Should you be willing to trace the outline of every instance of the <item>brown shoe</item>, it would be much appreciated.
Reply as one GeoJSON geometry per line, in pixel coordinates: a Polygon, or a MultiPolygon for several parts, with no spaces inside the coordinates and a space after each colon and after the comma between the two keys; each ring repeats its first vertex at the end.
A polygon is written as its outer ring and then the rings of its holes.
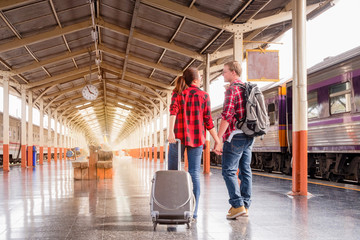
{"type": "Polygon", "coordinates": [[[246,213],[240,216],[243,217],[248,217],[249,216],[249,212],[247,208],[245,208],[246,213]]]}
{"type": "Polygon", "coordinates": [[[231,208],[229,211],[229,212],[226,217],[228,219],[236,219],[236,218],[245,214],[246,214],[246,210],[244,206],[241,206],[237,208],[231,208]]]}

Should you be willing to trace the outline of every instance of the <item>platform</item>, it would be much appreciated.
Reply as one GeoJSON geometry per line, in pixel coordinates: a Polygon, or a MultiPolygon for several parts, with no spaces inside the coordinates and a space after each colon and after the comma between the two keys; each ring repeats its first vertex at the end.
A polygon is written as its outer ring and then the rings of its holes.
{"type": "Polygon", "coordinates": [[[189,230],[184,226],[177,227],[162,225],[158,225],[156,232],[153,231],[149,210],[149,194],[153,172],[163,166],[158,162],[123,157],[114,159],[114,178],[103,180],[74,180],[70,161],[62,161],[24,170],[19,167],[13,167],[9,173],[0,172],[2,180],[0,184],[0,239],[257,239],[357,239],[360,235],[360,193],[355,186],[353,190],[337,188],[315,184],[309,184],[309,191],[314,195],[311,199],[301,198],[290,199],[286,194],[291,188],[291,181],[283,179],[255,175],[253,181],[253,199],[248,218],[241,218],[237,220],[226,220],[225,215],[229,208],[226,188],[219,169],[211,169],[212,175],[201,175],[201,194],[198,222],[189,230]]]}

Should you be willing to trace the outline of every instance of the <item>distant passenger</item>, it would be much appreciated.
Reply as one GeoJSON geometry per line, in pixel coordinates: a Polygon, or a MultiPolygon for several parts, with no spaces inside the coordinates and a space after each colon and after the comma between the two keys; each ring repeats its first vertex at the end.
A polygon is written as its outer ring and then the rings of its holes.
{"type": "MultiPolygon", "coordinates": [[[[200,170],[201,158],[206,138],[205,135],[207,128],[214,139],[215,143],[220,144],[212,119],[211,112],[210,99],[208,94],[199,88],[202,82],[202,80],[197,69],[193,68],[189,68],[176,80],[176,87],[173,93],[170,108],[170,120],[168,141],[171,143],[176,143],[175,138],[180,139],[181,141],[181,155],[183,156],[185,148],[187,148],[188,164],[189,172],[192,178],[193,186],[193,190],[196,200],[196,205],[193,217],[196,221],[200,194],[200,170]]],[[[169,151],[169,170],[176,170],[178,161],[177,157],[178,151],[177,144],[170,144],[169,151]]]]}
{"type": "Polygon", "coordinates": [[[243,84],[240,78],[242,71],[240,63],[236,61],[225,63],[222,74],[226,83],[227,81],[230,85],[226,88],[222,114],[221,113],[222,118],[218,132],[219,138],[223,140],[222,167],[222,174],[225,181],[230,199],[229,200],[231,207],[227,215],[227,219],[234,219],[240,216],[247,217],[249,208],[251,203],[252,181],[252,174],[250,165],[251,161],[252,149],[254,138],[246,135],[240,130],[235,127],[236,120],[235,115],[238,114],[240,119],[244,116],[245,106],[244,96],[241,87],[235,84],[243,84]],[[241,182],[240,187],[236,174],[239,168],[239,173],[238,177],[241,182]]]}

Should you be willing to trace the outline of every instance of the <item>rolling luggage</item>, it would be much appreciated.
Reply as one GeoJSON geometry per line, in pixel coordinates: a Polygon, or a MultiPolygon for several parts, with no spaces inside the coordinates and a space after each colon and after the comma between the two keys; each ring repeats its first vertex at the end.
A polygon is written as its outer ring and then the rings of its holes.
{"type": "Polygon", "coordinates": [[[154,230],[155,232],[157,224],[166,224],[170,225],[175,224],[187,224],[188,228],[190,228],[196,201],[193,192],[192,180],[190,174],[185,171],[181,171],[181,143],[179,139],[177,139],[178,147],[178,170],[167,170],[168,160],[168,153],[167,140],[165,146],[165,170],[160,170],[155,172],[152,183],[150,202],[150,211],[153,223],[154,230]]]}

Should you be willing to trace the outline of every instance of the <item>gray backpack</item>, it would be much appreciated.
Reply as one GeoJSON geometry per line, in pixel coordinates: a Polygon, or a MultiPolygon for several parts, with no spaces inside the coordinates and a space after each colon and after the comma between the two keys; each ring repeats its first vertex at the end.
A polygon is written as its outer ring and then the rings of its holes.
{"type": "Polygon", "coordinates": [[[261,91],[257,85],[252,83],[247,82],[244,84],[235,84],[242,88],[244,93],[244,99],[246,103],[246,107],[244,117],[240,120],[238,115],[234,115],[237,121],[236,124],[236,128],[242,130],[244,134],[251,137],[255,137],[264,135],[267,131],[270,124],[266,105],[264,99],[264,97],[261,91]]]}

